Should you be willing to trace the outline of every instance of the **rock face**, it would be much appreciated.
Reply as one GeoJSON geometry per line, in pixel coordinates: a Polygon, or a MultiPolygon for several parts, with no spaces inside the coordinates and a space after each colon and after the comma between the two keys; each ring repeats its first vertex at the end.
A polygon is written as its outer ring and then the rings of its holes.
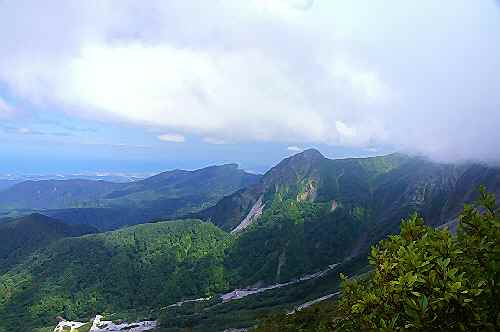
{"type": "MultiPolygon", "coordinates": [[[[117,332],[121,331],[136,332],[142,332],[151,331],[158,326],[157,321],[144,321],[132,323],[116,323],[116,324],[112,321],[106,321],[102,320],[104,316],[98,315],[94,318],[89,332],[117,332]]],[[[58,324],[54,330],[54,332],[79,332],[79,329],[85,325],[89,324],[91,323],[86,323],[70,321],[63,321],[58,324]]]]}
{"type": "Polygon", "coordinates": [[[265,206],[263,203],[263,196],[261,196],[254,205],[248,214],[242,222],[235,228],[230,232],[233,234],[243,230],[249,226],[261,216],[264,208],[265,206]]]}
{"type": "Polygon", "coordinates": [[[157,321],[146,321],[131,323],[132,324],[124,323],[116,324],[111,321],[103,321],[101,315],[97,315],[94,320],[90,332],[117,332],[121,331],[136,332],[140,332],[151,331],[157,327],[157,321]]]}
{"type": "Polygon", "coordinates": [[[61,320],[54,330],[54,332],[77,332],[79,328],[90,323],[83,323],[79,322],[67,321],[63,320],[62,322],[61,320]]]}

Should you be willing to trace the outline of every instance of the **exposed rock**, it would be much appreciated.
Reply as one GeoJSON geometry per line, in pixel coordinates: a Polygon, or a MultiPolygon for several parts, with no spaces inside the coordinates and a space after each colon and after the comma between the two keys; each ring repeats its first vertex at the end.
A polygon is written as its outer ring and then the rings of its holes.
{"type": "Polygon", "coordinates": [[[290,312],[286,313],[289,315],[293,314],[297,312],[307,308],[313,305],[329,299],[340,294],[340,291],[334,293],[328,294],[322,297],[306,302],[300,305],[290,312]]]}
{"type": "Polygon", "coordinates": [[[231,292],[223,294],[220,297],[223,302],[228,302],[246,297],[250,295],[256,294],[270,290],[284,287],[298,283],[313,279],[319,278],[325,275],[334,269],[339,265],[337,264],[331,264],[325,269],[312,274],[305,275],[303,276],[285,283],[279,283],[264,287],[259,288],[255,288],[237,289],[231,292]]]}
{"type": "Polygon", "coordinates": [[[332,200],[332,202],[330,212],[332,212],[336,210],[338,206],[338,204],[336,200],[332,200]]]}
{"type": "Polygon", "coordinates": [[[200,298],[187,300],[179,301],[166,307],[162,308],[162,309],[166,308],[179,307],[186,303],[191,303],[200,302],[209,301],[213,298],[211,296],[204,298],[200,298]]]}
{"type": "Polygon", "coordinates": [[[317,182],[313,180],[309,180],[306,184],[302,192],[298,193],[297,196],[297,201],[300,202],[313,201],[316,199],[317,195],[318,186],[317,182]]]}
{"type": "Polygon", "coordinates": [[[265,206],[263,203],[263,196],[260,196],[259,198],[245,218],[241,222],[238,226],[231,231],[232,234],[239,232],[243,230],[249,226],[259,218],[262,214],[263,210],[265,206]]]}
{"type": "MultiPolygon", "coordinates": [[[[116,323],[109,321],[102,321],[103,316],[97,315],[94,319],[90,328],[90,332],[118,332],[122,331],[135,332],[144,332],[153,330],[158,326],[157,321],[148,321],[136,322],[129,324],[121,320],[116,323]]],[[[68,327],[70,332],[78,332],[78,329],[87,324],[91,324],[89,322],[85,323],[79,322],[67,321],[63,320],[59,322],[59,323],[54,330],[54,332],[68,332],[68,327]]]]}
{"type": "Polygon", "coordinates": [[[77,328],[78,329],[84,325],[89,324],[88,322],[86,323],[79,322],[69,321],[64,320],[62,317],[57,317],[61,319],[62,319],[55,328],[53,332],[77,332],[77,328]]]}
{"type": "Polygon", "coordinates": [[[101,315],[97,315],[94,320],[90,332],[117,332],[121,331],[136,332],[140,332],[151,331],[157,327],[157,321],[145,321],[132,323],[130,324],[122,322],[120,324],[116,324],[111,321],[103,321],[101,315]]]}

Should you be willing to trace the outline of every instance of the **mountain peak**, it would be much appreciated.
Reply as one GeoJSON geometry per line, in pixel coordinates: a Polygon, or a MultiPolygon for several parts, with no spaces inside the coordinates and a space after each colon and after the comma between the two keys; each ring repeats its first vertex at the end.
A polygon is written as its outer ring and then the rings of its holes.
{"type": "Polygon", "coordinates": [[[285,165],[289,165],[290,163],[295,164],[297,163],[302,164],[313,164],[317,162],[319,162],[325,159],[326,159],[322,153],[319,150],[312,148],[303,151],[285,159],[279,164],[285,165]]]}
{"type": "Polygon", "coordinates": [[[310,174],[310,172],[316,170],[319,164],[326,159],[317,149],[310,148],[287,158],[283,160],[277,165],[267,172],[263,181],[269,183],[273,183],[283,181],[287,183],[290,182],[295,182],[297,174],[310,174]]]}
{"type": "Polygon", "coordinates": [[[307,159],[323,159],[325,158],[323,154],[318,150],[314,148],[308,148],[310,149],[306,149],[299,153],[298,153],[292,157],[296,157],[300,156],[307,159]]]}

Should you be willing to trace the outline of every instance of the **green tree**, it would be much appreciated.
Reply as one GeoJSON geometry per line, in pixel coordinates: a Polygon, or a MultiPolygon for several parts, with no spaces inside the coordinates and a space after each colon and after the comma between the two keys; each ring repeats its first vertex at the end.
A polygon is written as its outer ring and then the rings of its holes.
{"type": "Polygon", "coordinates": [[[424,225],[424,220],[415,214],[402,223],[400,234],[392,236],[372,249],[369,260],[374,270],[367,277],[350,280],[344,277],[342,288],[343,295],[337,306],[334,321],[336,329],[349,331],[370,330],[395,331],[489,331],[500,330],[499,295],[500,239],[500,215],[494,196],[482,189],[477,205],[466,205],[459,219],[458,235],[454,237],[447,229],[435,229],[424,225]]]}

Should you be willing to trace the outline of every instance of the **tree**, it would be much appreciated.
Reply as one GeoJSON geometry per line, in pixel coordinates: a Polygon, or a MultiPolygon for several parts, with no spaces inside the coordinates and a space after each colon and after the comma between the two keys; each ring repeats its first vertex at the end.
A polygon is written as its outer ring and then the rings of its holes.
{"type": "Polygon", "coordinates": [[[424,225],[424,220],[415,214],[402,223],[400,234],[392,236],[372,249],[369,261],[374,271],[365,277],[349,280],[344,275],[342,289],[343,295],[337,306],[334,321],[335,329],[348,331],[371,330],[396,331],[486,331],[500,330],[500,292],[499,288],[500,248],[500,214],[494,196],[481,188],[478,204],[465,206],[459,220],[458,234],[455,238],[447,229],[435,229],[424,225]]]}

